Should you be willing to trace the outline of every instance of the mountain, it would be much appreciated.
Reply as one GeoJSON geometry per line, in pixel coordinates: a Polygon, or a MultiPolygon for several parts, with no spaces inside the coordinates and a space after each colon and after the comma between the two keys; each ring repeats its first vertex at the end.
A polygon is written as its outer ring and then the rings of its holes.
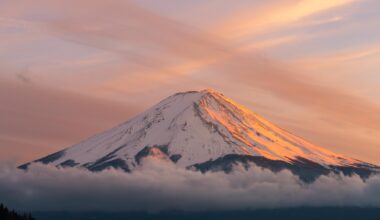
{"type": "MultiPolygon", "coordinates": [[[[247,167],[253,164],[276,171],[288,169],[306,181],[311,181],[320,175],[334,172],[349,175],[355,173],[367,178],[371,173],[380,171],[379,167],[371,164],[337,154],[308,142],[278,127],[246,108],[229,99],[219,92],[209,89],[200,91],[192,91],[175,94],[163,100],[149,109],[126,122],[102,133],[96,135],[68,148],[32,162],[48,164],[60,167],[79,167],[94,171],[98,171],[113,167],[129,172],[139,165],[144,157],[149,156],[169,160],[181,167],[197,169],[203,172],[221,170],[229,172],[234,164],[240,163],[247,167]]],[[[26,169],[30,162],[19,167],[26,169]]]]}

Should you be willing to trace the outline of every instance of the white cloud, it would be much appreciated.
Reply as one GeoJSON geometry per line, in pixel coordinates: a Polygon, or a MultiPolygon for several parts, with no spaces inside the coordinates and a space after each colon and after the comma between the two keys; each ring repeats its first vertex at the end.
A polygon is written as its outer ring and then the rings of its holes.
{"type": "Polygon", "coordinates": [[[8,164],[0,165],[0,193],[2,202],[14,208],[25,210],[53,210],[86,211],[94,210],[103,211],[129,211],[134,210],[149,211],[172,210],[198,211],[205,210],[232,210],[308,206],[373,206],[380,207],[380,176],[374,176],[364,182],[359,177],[325,176],[308,185],[300,182],[298,178],[287,171],[276,173],[256,167],[247,171],[238,166],[232,174],[218,173],[210,173],[202,174],[198,172],[178,168],[171,164],[154,160],[146,160],[143,166],[132,173],[125,173],[121,171],[111,170],[96,173],[75,169],[60,169],[43,165],[32,165],[27,173],[8,164]]]}

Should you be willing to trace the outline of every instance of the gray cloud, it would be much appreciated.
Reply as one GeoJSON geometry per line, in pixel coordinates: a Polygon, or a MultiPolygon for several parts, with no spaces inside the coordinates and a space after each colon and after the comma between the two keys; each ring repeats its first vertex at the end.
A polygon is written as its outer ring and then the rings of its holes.
{"type": "Polygon", "coordinates": [[[208,210],[234,210],[245,209],[308,206],[371,206],[380,207],[380,176],[373,176],[364,183],[359,177],[325,176],[320,178],[312,184],[308,185],[301,183],[298,178],[287,171],[276,173],[256,167],[247,171],[237,166],[233,174],[215,173],[202,174],[198,172],[178,168],[171,164],[153,159],[147,159],[139,169],[132,173],[126,173],[115,170],[110,170],[96,173],[75,169],[57,169],[53,167],[41,165],[33,165],[28,172],[21,171],[8,164],[1,164],[0,169],[0,193],[2,201],[12,207],[28,210],[59,210],[80,211],[91,210],[114,211],[123,211],[140,210],[144,211],[177,210],[195,211],[208,210]]]}
{"type": "Polygon", "coordinates": [[[25,70],[25,71],[17,73],[16,74],[16,78],[19,80],[24,83],[31,83],[32,81],[31,77],[29,76],[28,76],[27,72],[28,74],[28,70],[25,70]]]}

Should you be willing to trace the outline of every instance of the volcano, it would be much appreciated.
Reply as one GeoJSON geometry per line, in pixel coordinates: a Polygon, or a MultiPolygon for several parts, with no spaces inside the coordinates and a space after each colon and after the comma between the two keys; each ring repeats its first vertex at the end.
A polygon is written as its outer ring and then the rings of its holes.
{"type": "Polygon", "coordinates": [[[364,178],[380,171],[378,166],[338,154],[310,143],[303,139],[275,125],[246,108],[236,103],[222,94],[210,89],[177,93],[163,100],[146,111],[127,121],[111,129],[87,139],[68,148],[19,167],[25,169],[32,163],[50,164],[59,167],[76,167],[96,171],[112,168],[121,169],[127,172],[131,172],[140,165],[145,157],[152,157],[173,162],[178,166],[203,171],[218,171],[231,172],[235,164],[242,164],[247,170],[253,164],[277,172],[284,169],[288,169],[305,181],[314,181],[318,176],[333,173],[348,175],[357,174],[364,178]]]}

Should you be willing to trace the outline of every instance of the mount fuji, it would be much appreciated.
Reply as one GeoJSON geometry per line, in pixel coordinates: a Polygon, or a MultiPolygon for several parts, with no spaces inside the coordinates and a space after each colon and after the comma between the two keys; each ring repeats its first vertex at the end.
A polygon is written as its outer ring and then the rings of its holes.
{"type": "Polygon", "coordinates": [[[219,171],[230,172],[235,164],[241,164],[247,169],[253,164],[277,172],[284,169],[288,169],[305,181],[314,181],[318,176],[333,173],[340,173],[344,175],[358,174],[362,179],[380,171],[378,166],[334,153],[328,150],[310,143],[295,135],[280,128],[246,108],[236,103],[217,91],[206,89],[207,90],[177,93],[163,100],[149,109],[126,122],[102,133],[96,135],[68,148],[21,166],[19,167],[26,170],[31,163],[50,164],[59,167],[76,167],[96,171],[112,168],[121,169],[127,172],[132,172],[142,161],[146,157],[153,157],[173,162],[178,166],[203,171],[219,171]]]}

